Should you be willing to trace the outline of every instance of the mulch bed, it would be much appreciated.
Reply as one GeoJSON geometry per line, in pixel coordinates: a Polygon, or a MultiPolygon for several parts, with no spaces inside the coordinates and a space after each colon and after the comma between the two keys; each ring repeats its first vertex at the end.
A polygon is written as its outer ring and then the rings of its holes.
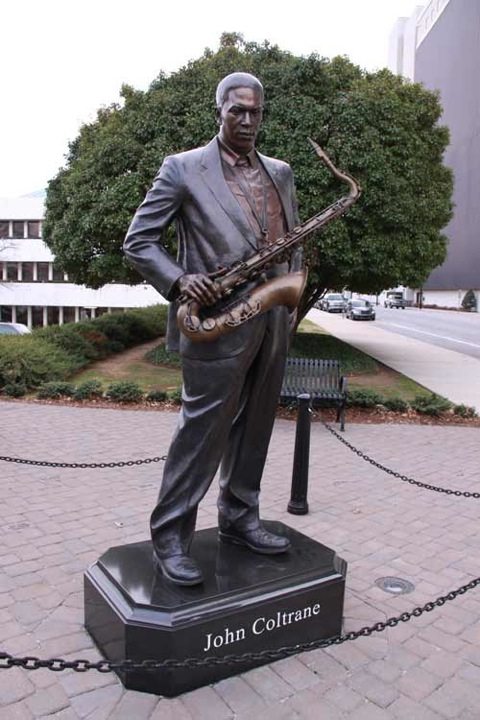
{"type": "MultiPolygon", "coordinates": [[[[406,424],[429,425],[457,425],[472,427],[480,427],[480,417],[474,418],[463,418],[452,413],[445,413],[437,417],[425,415],[412,410],[400,413],[380,408],[357,408],[353,407],[346,410],[346,427],[348,423],[371,424],[406,424]]],[[[334,422],[337,412],[333,409],[323,409],[312,414],[312,422],[321,421],[334,422]]],[[[280,408],[277,414],[278,417],[295,420],[297,415],[295,409],[288,409],[280,408]]]]}
{"type": "MultiPolygon", "coordinates": [[[[425,415],[412,410],[405,412],[393,412],[381,407],[371,408],[359,408],[353,407],[346,410],[346,423],[373,424],[405,424],[480,427],[480,417],[474,418],[463,418],[448,412],[436,417],[425,415]]],[[[170,401],[156,402],[145,401],[141,403],[117,403],[102,399],[83,401],[76,401],[70,398],[52,399],[21,398],[17,399],[2,397],[1,401],[16,403],[27,403],[76,407],[100,408],[104,409],[178,412],[179,404],[170,401]]],[[[312,414],[312,422],[319,422],[324,421],[333,422],[336,416],[336,409],[323,409],[312,414]]],[[[277,417],[287,420],[295,421],[297,415],[295,407],[278,407],[277,417]]]]}

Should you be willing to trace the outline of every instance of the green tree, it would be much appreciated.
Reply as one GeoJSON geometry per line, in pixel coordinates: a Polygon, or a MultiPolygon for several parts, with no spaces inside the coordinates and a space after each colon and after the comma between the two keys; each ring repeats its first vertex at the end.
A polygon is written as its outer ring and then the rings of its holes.
{"type": "MultiPolygon", "coordinates": [[[[166,155],[204,144],[215,134],[213,97],[218,80],[229,72],[244,70],[260,77],[266,89],[266,113],[257,145],[263,153],[289,161],[295,173],[301,218],[306,220],[345,193],[345,188],[319,162],[306,140],[309,135],[321,144],[338,167],[353,174],[363,186],[363,196],[345,217],[335,221],[307,243],[305,251],[310,270],[308,286],[300,312],[301,317],[325,289],[351,288],[356,291],[374,293],[400,284],[420,287],[432,269],[445,259],[446,240],[441,231],[451,217],[452,175],[441,161],[448,142],[448,129],[437,125],[442,111],[437,95],[383,70],[369,74],[342,57],[329,60],[314,55],[300,58],[267,43],[247,43],[236,33],[224,33],[217,53],[207,49],[202,56],[168,77],[161,73],[145,93],[124,85],[121,92],[122,102],[100,110],[95,122],[84,125],[69,149],[66,165],[48,185],[45,240],[73,281],[97,288],[110,281],[137,283],[140,278],[126,264],[120,248],[131,218],[166,155]]],[[[164,240],[174,253],[174,233],[171,229],[164,240]]]]}

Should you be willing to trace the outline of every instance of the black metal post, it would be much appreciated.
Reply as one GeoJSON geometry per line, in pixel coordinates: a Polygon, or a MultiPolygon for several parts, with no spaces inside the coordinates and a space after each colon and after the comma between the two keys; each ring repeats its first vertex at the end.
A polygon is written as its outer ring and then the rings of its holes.
{"type": "Polygon", "coordinates": [[[295,445],[292,477],[291,498],[287,508],[288,512],[292,514],[302,515],[308,513],[308,504],[307,500],[308,486],[309,460],[311,420],[310,413],[310,394],[301,394],[297,396],[298,406],[295,445]]]}

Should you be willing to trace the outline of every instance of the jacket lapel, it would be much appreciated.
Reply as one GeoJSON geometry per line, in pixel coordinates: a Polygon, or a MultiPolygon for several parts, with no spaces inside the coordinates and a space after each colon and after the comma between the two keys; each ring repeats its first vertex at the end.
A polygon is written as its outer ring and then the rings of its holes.
{"type": "Polygon", "coordinates": [[[201,171],[205,182],[210,189],[216,201],[218,202],[244,238],[253,249],[257,251],[256,239],[254,234],[243,211],[225,181],[223,171],[217,139],[215,137],[204,149],[201,160],[201,171]]]}

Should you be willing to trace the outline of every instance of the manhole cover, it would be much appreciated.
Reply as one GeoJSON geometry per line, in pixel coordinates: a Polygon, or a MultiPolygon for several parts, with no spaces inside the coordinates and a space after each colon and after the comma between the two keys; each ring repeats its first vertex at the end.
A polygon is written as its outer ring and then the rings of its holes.
{"type": "Polygon", "coordinates": [[[407,580],[396,577],[385,577],[375,580],[375,585],[384,591],[396,595],[411,593],[415,588],[413,584],[407,580]]]}

